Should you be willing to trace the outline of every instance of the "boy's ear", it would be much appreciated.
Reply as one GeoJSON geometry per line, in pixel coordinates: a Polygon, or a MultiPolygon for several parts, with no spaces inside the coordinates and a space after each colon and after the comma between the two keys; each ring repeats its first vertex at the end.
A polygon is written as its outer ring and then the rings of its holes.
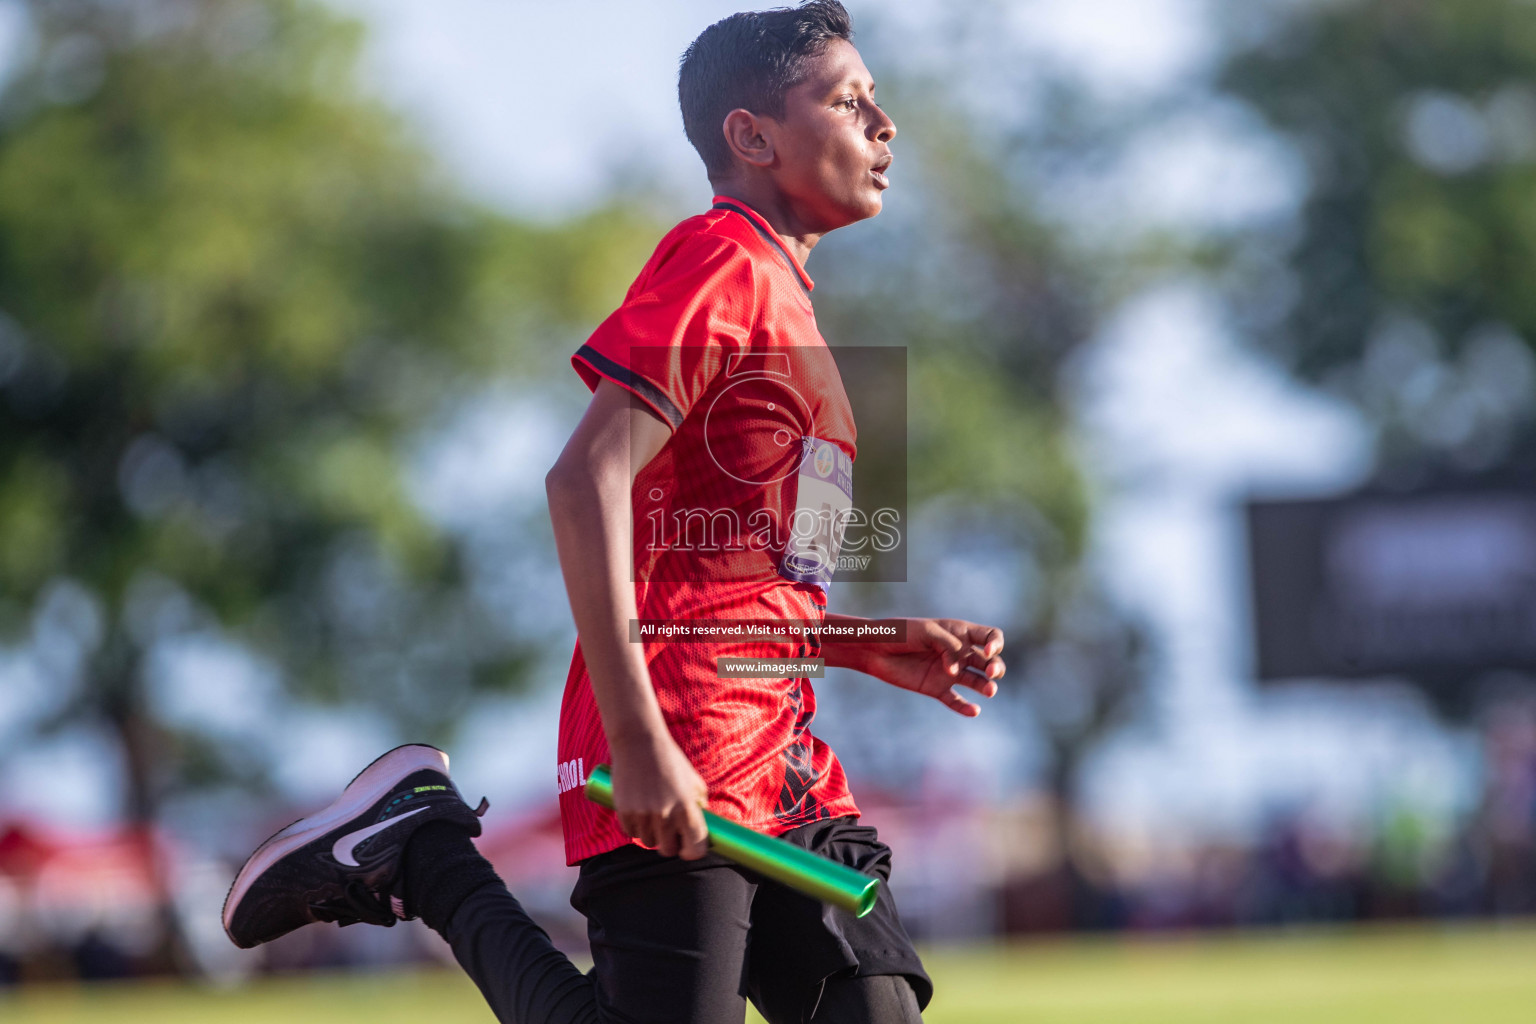
{"type": "Polygon", "coordinates": [[[724,120],[723,128],[728,146],[737,158],[752,166],[765,167],[771,165],[775,157],[771,126],[744,108],[738,108],[731,111],[724,120]]]}

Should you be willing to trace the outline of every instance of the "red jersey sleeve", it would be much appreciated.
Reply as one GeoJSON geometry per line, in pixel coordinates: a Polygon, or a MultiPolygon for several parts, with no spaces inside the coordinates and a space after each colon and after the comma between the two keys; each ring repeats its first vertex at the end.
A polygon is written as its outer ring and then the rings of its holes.
{"type": "Polygon", "coordinates": [[[600,379],[610,379],[643,400],[675,430],[725,365],[730,354],[748,349],[757,316],[757,296],[752,264],[746,250],[735,240],[705,233],[691,233],[670,247],[663,243],[631,288],[622,305],[608,317],[571,359],[574,367],[589,388],[595,390],[600,379]]]}

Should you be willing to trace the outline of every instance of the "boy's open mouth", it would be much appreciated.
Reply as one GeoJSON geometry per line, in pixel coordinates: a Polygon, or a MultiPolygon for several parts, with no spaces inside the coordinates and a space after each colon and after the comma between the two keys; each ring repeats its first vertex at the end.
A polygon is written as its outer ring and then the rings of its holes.
{"type": "Polygon", "coordinates": [[[890,183],[885,173],[893,161],[893,156],[887,155],[872,167],[870,173],[878,189],[884,190],[889,187],[890,183]]]}

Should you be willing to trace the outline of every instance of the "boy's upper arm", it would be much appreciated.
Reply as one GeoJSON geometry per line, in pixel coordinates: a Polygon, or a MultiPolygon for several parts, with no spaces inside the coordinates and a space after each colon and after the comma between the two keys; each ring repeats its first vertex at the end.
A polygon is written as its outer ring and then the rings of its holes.
{"type": "Polygon", "coordinates": [[[571,460],[578,460],[590,471],[596,473],[608,467],[622,466],[627,481],[632,481],[641,468],[651,461],[670,438],[672,427],[636,395],[607,379],[598,382],[588,407],[561,455],[559,462],[569,465],[571,460]]]}

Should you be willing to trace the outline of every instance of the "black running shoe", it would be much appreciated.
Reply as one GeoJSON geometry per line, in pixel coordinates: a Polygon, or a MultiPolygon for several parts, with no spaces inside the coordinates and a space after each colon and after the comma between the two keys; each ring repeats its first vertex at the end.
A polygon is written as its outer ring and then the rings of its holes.
{"type": "Polygon", "coordinates": [[[313,922],[366,923],[388,926],[413,917],[404,900],[402,858],[406,843],[419,825],[439,819],[462,824],[472,837],[480,835],[486,800],[473,810],[465,804],[448,776],[448,755],[429,745],[406,745],[387,752],[362,771],[330,806],[283,829],[258,846],[236,877],[223,908],[223,925],[231,940],[240,948],[252,948],[313,922]]]}

